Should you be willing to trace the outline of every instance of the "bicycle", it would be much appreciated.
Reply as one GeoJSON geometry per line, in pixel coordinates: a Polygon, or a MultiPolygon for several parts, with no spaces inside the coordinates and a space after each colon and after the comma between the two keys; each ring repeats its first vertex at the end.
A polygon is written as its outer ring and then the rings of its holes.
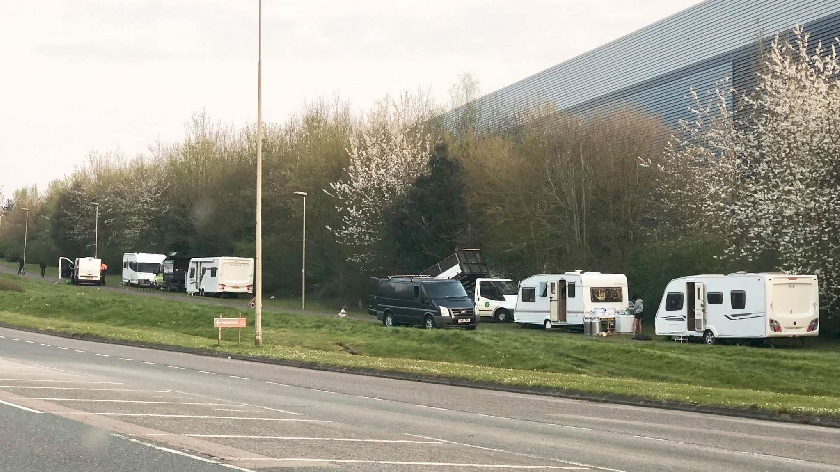
{"type": "Polygon", "coordinates": [[[26,274],[26,270],[24,266],[23,268],[19,268],[18,273],[18,275],[25,276],[26,274]]]}

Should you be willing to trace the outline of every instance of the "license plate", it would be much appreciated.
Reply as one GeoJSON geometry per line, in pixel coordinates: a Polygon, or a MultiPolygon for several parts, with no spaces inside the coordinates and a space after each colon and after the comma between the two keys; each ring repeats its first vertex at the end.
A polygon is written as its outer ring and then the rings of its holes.
{"type": "Polygon", "coordinates": [[[471,320],[468,318],[458,319],[458,323],[469,323],[471,320]]]}

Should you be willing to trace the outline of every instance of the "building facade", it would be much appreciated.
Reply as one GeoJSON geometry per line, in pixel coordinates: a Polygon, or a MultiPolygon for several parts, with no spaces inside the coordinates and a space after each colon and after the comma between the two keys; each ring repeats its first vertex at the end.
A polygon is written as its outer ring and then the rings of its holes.
{"type": "Polygon", "coordinates": [[[839,45],[836,38],[840,37],[840,0],[708,0],[607,44],[484,96],[467,106],[446,113],[445,120],[452,127],[468,112],[476,115],[481,125],[489,130],[508,127],[520,121],[523,113],[536,106],[551,105],[564,112],[585,117],[618,109],[641,111],[660,119],[668,126],[675,126],[682,119],[691,119],[691,89],[703,98],[715,90],[716,83],[727,79],[738,91],[748,90],[754,82],[759,48],[771,43],[776,34],[789,34],[798,24],[811,34],[811,44],[839,45]]]}

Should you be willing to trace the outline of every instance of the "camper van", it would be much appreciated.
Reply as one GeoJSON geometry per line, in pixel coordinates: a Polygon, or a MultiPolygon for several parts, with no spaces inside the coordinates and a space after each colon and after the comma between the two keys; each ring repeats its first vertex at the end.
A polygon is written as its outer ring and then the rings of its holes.
{"type": "Polygon", "coordinates": [[[462,284],[456,280],[437,279],[424,276],[394,276],[383,279],[372,279],[372,293],[369,299],[369,308],[385,326],[390,327],[397,325],[419,325],[427,329],[456,327],[472,330],[476,329],[479,319],[475,314],[473,302],[468,296],[462,284]]]}
{"type": "Polygon", "coordinates": [[[101,259],[89,257],[75,259],[72,280],[72,284],[85,284],[102,285],[101,259]]]}
{"type": "Polygon", "coordinates": [[[673,337],[678,339],[693,338],[702,338],[706,344],[714,344],[720,339],[755,339],[781,337],[796,337],[819,336],[819,295],[817,275],[790,275],[778,273],[750,273],[740,272],[727,275],[719,274],[699,275],[674,279],[667,286],[656,315],[655,330],[657,335],[673,337]]]}
{"type": "Polygon", "coordinates": [[[597,313],[616,314],[624,311],[628,305],[628,294],[627,279],[624,274],[604,274],[597,272],[587,272],[575,271],[562,274],[547,274],[531,276],[520,283],[514,314],[514,321],[519,324],[540,325],[547,329],[557,326],[583,325],[586,317],[597,313]]]}
{"type": "Polygon", "coordinates": [[[254,276],[254,260],[250,258],[226,257],[211,257],[207,258],[192,258],[189,263],[189,267],[186,278],[186,292],[189,294],[205,296],[229,296],[235,298],[241,293],[252,293],[254,276]]]}
{"type": "Polygon", "coordinates": [[[155,281],[156,277],[162,270],[162,264],[167,256],[160,254],[138,253],[125,253],[123,257],[122,278],[123,285],[138,286],[151,286],[155,281]]]}

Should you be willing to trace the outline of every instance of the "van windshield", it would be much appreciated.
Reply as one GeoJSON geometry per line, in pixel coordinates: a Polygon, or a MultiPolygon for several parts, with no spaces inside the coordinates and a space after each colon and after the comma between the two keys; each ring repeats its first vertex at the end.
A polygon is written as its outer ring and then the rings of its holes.
{"type": "Polygon", "coordinates": [[[161,264],[155,263],[138,263],[136,272],[143,273],[151,273],[158,274],[161,270],[161,264]]]}
{"type": "Polygon", "coordinates": [[[432,283],[424,284],[425,291],[431,299],[449,298],[466,298],[467,295],[463,285],[458,282],[452,281],[453,282],[437,283],[432,283]]]}

